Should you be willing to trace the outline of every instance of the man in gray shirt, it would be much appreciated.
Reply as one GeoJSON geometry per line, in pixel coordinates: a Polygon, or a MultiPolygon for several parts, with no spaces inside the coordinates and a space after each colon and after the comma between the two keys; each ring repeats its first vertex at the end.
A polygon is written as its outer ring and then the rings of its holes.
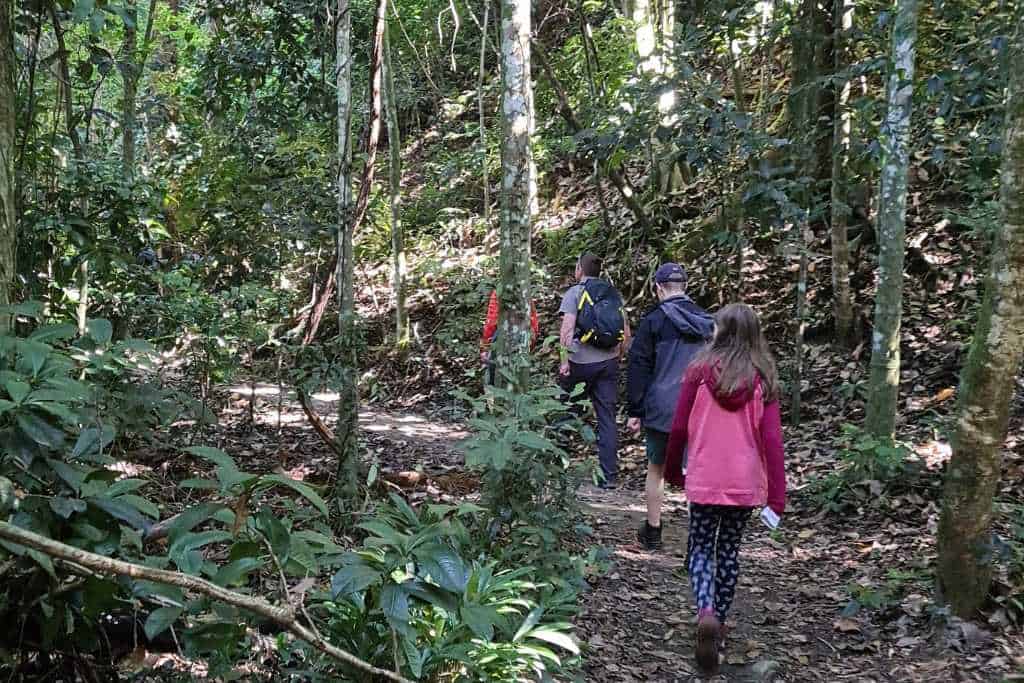
{"type": "Polygon", "coordinates": [[[580,341],[576,327],[579,304],[587,280],[600,277],[601,271],[601,259],[592,253],[584,253],[577,262],[575,274],[578,283],[569,289],[564,296],[560,308],[563,317],[560,333],[560,340],[562,348],[559,383],[562,388],[570,394],[577,385],[583,384],[587,395],[593,403],[598,422],[598,448],[599,460],[604,479],[601,487],[608,488],[616,486],[618,473],[617,452],[618,443],[616,417],[619,366],[621,357],[628,346],[630,332],[628,322],[624,320],[623,342],[609,349],[603,349],[580,341]]]}

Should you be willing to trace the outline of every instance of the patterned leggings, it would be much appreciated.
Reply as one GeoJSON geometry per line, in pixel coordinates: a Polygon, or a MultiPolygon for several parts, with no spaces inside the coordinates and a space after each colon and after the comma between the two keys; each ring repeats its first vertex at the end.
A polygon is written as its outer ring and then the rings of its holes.
{"type": "Polygon", "coordinates": [[[688,546],[688,566],[692,591],[699,611],[713,610],[720,621],[724,622],[734,598],[739,571],[739,548],[745,526],[752,509],[744,507],[694,504],[690,504],[688,546]]]}

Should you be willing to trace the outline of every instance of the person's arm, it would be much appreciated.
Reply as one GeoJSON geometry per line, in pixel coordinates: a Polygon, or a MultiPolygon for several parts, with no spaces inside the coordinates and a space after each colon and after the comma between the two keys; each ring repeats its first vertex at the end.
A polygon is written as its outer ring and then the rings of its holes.
{"type": "Polygon", "coordinates": [[[770,403],[766,404],[760,427],[763,452],[767,475],[768,491],[767,502],[769,507],[778,515],[782,515],[785,509],[786,501],[786,480],[784,466],[784,452],[779,401],[775,400],[770,403]]]}
{"type": "Polygon", "coordinates": [[[685,486],[685,479],[682,470],[683,451],[687,444],[689,419],[700,383],[700,376],[696,373],[688,373],[684,381],[674,416],[666,449],[666,458],[664,468],[665,480],[678,486],[685,486]]]}
{"type": "Polygon", "coordinates": [[[570,349],[574,340],[576,324],[576,313],[563,313],[562,322],[560,332],[560,373],[564,376],[569,376],[569,357],[570,349]]]}
{"type": "Polygon", "coordinates": [[[643,416],[644,400],[651,381],[655,365],[655,348],[649,318],[643,318],[628,353],[627,382],[626,390],[628,415],[634,418],[639,418],[643,416]]]}
{"type": "Polygon", "coordinates": [[[490,298],[481,340],[481,348],[482,352],[486,352],[489,348],[492,338],[497,330],[499,317],[499,305],[496,291],[493,291],[490,298]]]}

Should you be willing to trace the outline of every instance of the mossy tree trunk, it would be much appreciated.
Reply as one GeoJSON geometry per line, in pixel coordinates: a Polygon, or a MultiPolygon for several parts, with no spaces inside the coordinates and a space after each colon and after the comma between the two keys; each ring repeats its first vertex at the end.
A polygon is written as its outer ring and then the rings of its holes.
{"type": "Polygon", "coordinates": [[[535,202],[536,182],[530,134],[534,131],[534,111],[531,72],[531,3],[527,0],[502,0],[501,60],[502,64],[502,121],[503,133],[502,156],[500,263],[498,294],[501,309],[496,356],[496,365],[499,382],[506,382],[510,390],[525,391],[529,385],[529,354],[531,334],[530,315],[530,268],[532,209],[535,202]]]}
{"type": "MultiPolygon", "coordinates": [[[[16,144],[15,76],[16,66],[13,39],[13,23],[14,3],[10,0],[1,0],[0,5],[0,305],[12,303],[14,299],[14,288],[16,273],[16,256],[17,238],[15,214],[15,188],[14,163],[16,144]]],[[[9,331],[10,317],[0,314],[0,335],[9,331]]]]}
{"type": "Polygon", "coordinates": [[[880,437],[893,437],[895,429],[900,373],[900,348],[904,269],[906,206],[917,16],[917,0],[895,0],[895,15],[891,41],[891,62],[887,85],[887,112],[880,136],[882,154],[879,205],[877,228],[879,247],[877,291],[875,304],[871,362],[865,425],[869,432],[880,437]]]}
{"type": "Polygon", "coordinates": [[[137,0],[124,0],[124,29],[121,70],[123,87],[121,120],[122,134],[122,173],[124,181],[130,185],[134,183],[135,173],[136,145],[135,133],[136,123],[136,93],[141,67],[138,55],[137,28],[138,17],[137,0]]]}
{"type": "Polygon", "coordinates": [[[339,404],[338,425],[335,432],[336,448],[339,459],[335,491],[340,509],[351,509],[358,495],[358,393],[357,334],[353,279],[354,270],[351,118],[352,114],[351,69],[352,56],[350,0],[338,0],[336,19],[336,91],[337,113],[337,198],[336,275],[338,306],[338,352],[337,361],[339,404]]]}
{"type": "Polygon", "coordinates": [[[992,569],[991,529],[994,498],[997,494],[1009,417],[1024,352],[1024,18],[1018,21],[1010,77],[1001,180],[1001,224],[997,227],[992,246],[991,266],[985,298],[960,387],[959,417],[952,440],[953,454],[945,478],[945,487],[938,539],[939,550],[938,577],[940,592],[958,616],[973,618],[985,602],[990,585],[992,569]]]}

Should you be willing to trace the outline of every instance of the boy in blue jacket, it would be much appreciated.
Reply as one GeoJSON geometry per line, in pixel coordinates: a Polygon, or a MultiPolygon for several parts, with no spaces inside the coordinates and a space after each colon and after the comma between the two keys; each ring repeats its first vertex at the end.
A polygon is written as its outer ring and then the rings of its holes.
{"type": "Polygon", "coordinates": [[[679,264],[665,263],[656,270],[653,287],[660,303],[646,314],[636,331],[629,354],[627,393],[630,431],[638,432],[642,426],[645,430],[648,465],[646,485],[647,518],[638,532],[638,540],[648,551],[661,548],[661,511],[666,447],[686,368],[696,354],[713,335],[714,322],[711,316],[686,295],[687,274],[679,264]]]}

